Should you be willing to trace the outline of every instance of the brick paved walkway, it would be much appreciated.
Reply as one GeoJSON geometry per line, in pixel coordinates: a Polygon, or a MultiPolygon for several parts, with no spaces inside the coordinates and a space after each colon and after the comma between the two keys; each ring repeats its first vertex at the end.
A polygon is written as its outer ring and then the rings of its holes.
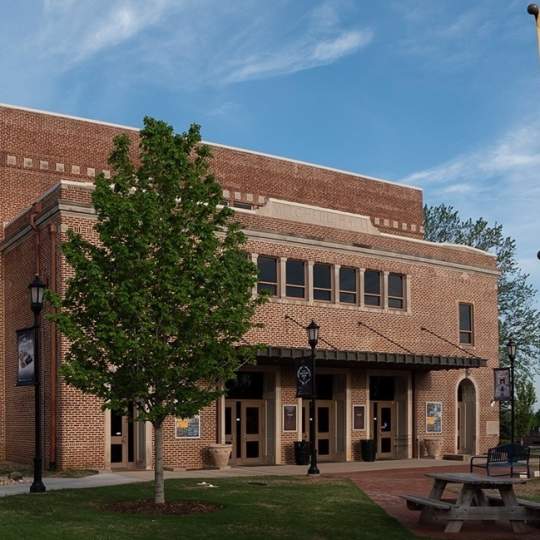
{"type": "MultiPolygon", "coordinates": [[[[427,478],[423,475],[429,472],[468,472],[468,467],[461,466],[438,467],[431,470],[426,468],[417,468],[397,470],[387,470],[351,473],[346,476],[355,482],[369,497],[389,514],[394,517],[420,537],[463,540],[540,540],[540,529],[528,528],[526,534],[514,534],[509,525],[503,522],[491,523],[465,523],[460,534],[444,534],[442,525],[422,525],[418,524],[419,512],[408,510],[405,501],[398,495],[407,494],[428,495],[433,483],[432,479],[427,478]]],[[[447,491],[443,498],[453,495],[447,491]]]]}

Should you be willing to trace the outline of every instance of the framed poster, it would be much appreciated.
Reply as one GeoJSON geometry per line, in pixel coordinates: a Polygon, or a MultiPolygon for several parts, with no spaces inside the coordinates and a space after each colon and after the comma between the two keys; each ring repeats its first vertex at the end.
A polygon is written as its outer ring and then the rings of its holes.
{"type": "Polygon", "coordinates": [[[35,383],[35,331],[34,327],[30,327],[16,331],[17,339],[17,386],[32,385],[35,383]]]}
{"type": "Polygon", "coordinates": [[[198,414],[190,418],[175,418],[175,438],[200,438],[200,415],[198,414]]]}
{"type": "Polygon", "coordinates": [[[297,432],[297,405],[283,405],[283,431],[297,432]]]}
{"type": "Polygon", "coordinates": [[[442,402],[426,402],[426,433],[442,433],[442,402]]]}
{"type": "Polygon", "coordinates": [[[360,431],[365,430],[365,405],[353,405],[353,430],[360,431]]]}
{"type": "Polygon", "coordinates": [[[511,400],[511,385],[510,368],[495,368],[494,371],[494,401],[502,401],[511,400]]]}

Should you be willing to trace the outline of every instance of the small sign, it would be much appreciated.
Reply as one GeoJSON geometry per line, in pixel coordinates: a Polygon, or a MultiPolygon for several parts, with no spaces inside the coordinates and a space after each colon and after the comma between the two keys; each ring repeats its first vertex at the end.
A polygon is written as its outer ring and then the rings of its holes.
{"type": "Polygon", "coordinates": [[[310,358],[303,358],[296,368],[296,374],[297,390],[296,397],[299,398],[311,399],[314,395],[313,365],[313,360],[310,358]]]}
{"type": "Polygon", "coordinates": [[[353,405],[353,430],[365,430],[365,405],[353,405]]]}
{"type": "Polygon", "coordinates": [[[283,431],[289,431],[293,432],[297,431],[297,409],[296,405],[283,405],[283,431]]]}
{"type": "Polygon", "coordinates": [[[510,368],[495,368],[494,371],[494,401],[504,401],[511,400],[511,385],[510,368]]]}
{"type": "Polygon", "coordinates": [[[31,385],[35,384],[35,327],[31,327],[16,331],[17,339],[17,386],[31,385]]]}
{"type": "Polygon", "coordinates": [[[426,402],[426,433],[442,433],[442,402],[426,402]]]}

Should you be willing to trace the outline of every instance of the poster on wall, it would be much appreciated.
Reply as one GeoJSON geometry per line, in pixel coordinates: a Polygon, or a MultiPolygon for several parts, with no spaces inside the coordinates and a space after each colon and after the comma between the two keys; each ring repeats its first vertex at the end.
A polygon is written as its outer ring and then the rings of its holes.
{"type": "Polygon", "coordinates": [[[35,336],[34,327],[23,329],[16,331],[17,339],[17,386],[34,385],[35,365],[35,349],[34,342],[35,336]]]}
{"type": "Polygon", "coordinates": [[[283,405],[283,431],[297,431],[297,409],[296,405],[283,405]]]}
{"type": "Polygon", "coordinates": [[[442,402],[426,402],[426,432],[431,433],[442,433],[442,402]]]}
{"type": "Polygon", "coordinates": [[[353,405],[353,430],[365,430],[365,405],[353,405]]]}
{"type": "Polygon", "coordinates": [[[200,416],[199,414],[189,418],[175,418],[175,438],[200,438],[200,416]]]}
{"type": "Polygon", "coordinates": [[[510,372],[510,368],[495,368],[494,371],[494,401],[505,401],[511,399],[511,391],[510,372]]]}

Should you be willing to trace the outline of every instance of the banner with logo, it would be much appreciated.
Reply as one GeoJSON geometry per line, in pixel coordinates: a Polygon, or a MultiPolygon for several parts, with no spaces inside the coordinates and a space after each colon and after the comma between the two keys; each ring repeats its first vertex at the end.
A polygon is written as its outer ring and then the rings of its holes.
{"type": "Polygon", "coordinates": [[[302,358],[296,366],[296,378],[297,388],[296,397],[298,398],[311,399],[314,395],[314,377],[313,360],[311,357],[302,358]]]}
{"type": "Polygon", "coordinates": [[[494,368],[494,401],[504,401],[511,400],[511,385],[510,368],[494,368]]]}
{"type": "Polygon", "coordinates": [[[33,385],[35,382],[35,331],[33,327],[30,327],[16,331],[17,341],[17,386],[29,385],[33,385]]]}

